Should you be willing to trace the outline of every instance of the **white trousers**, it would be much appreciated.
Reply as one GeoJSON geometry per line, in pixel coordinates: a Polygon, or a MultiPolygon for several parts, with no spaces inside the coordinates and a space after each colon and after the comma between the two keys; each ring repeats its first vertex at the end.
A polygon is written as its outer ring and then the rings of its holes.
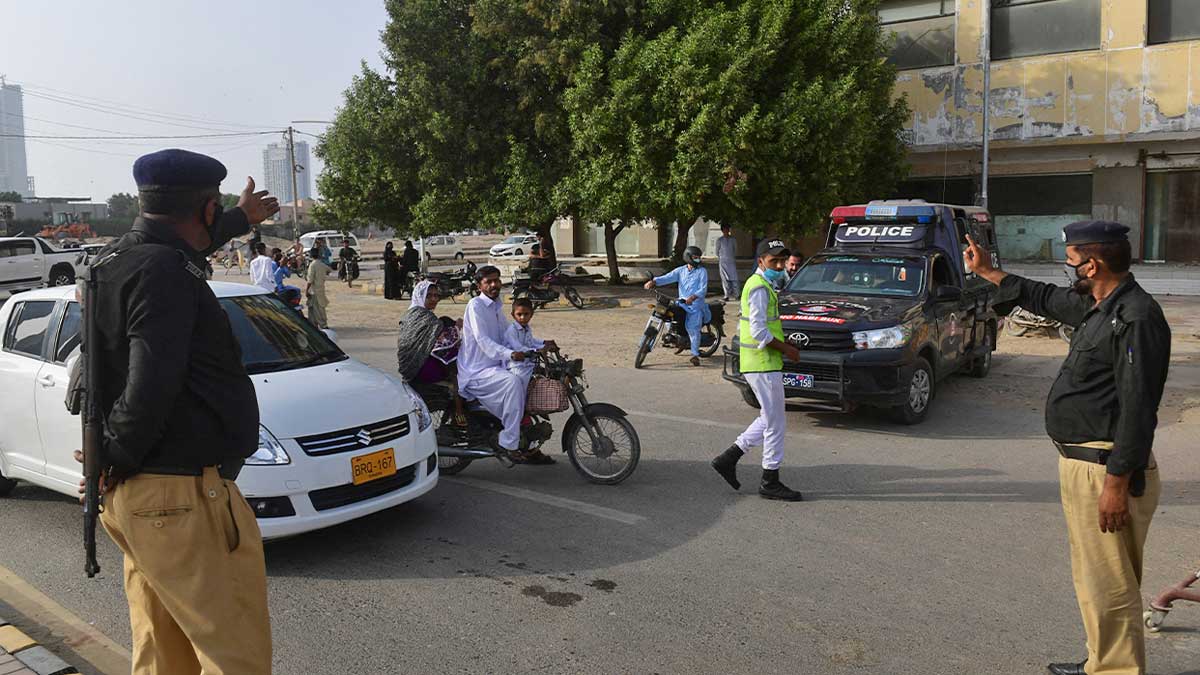
{"type": "Polygon", "coordinates": [[[736,440],[737,446],[745,452],[762,445],[762,469],[775,470],[779,468],[784,454],[786,431],[785,400],[781,371],[750,373],[743,374],[760,404],[760,414],[736,440]]]}
{"type": "Polygon", "coordinates": [[[490,413],[499,419],[504,427],[499,435],[499,444],[506,450],[518,450],[520,438],[520,426],[524,413],[527,385],[527,380],[498,366],[493,366],[482,371],[469,381],[465,386],[460,384],[462,394],[466,399],[474,398],[490,413]]]}
{"type": "Polygon", "coordinates": [[[722,271],[720,275],[723,289],[723,294],[726,299],[739,298],[739,282],[736,272],[728,275],[722,271]]]}

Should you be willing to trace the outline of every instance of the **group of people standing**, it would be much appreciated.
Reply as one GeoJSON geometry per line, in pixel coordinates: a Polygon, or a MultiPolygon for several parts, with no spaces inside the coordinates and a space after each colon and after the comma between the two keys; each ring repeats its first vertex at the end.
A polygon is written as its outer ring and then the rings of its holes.
{"type": "Polygon", "coordinates": [[[420,271],[420,256],[410,240],[405,240],[403,251],[399,253],[395,252],[394,243],[390,241],[386,243],[384,253],[384,293],[385,299],[394,300],[401,300],[406,290],[412,298],[414,291],[413,281],[420,271]]]}

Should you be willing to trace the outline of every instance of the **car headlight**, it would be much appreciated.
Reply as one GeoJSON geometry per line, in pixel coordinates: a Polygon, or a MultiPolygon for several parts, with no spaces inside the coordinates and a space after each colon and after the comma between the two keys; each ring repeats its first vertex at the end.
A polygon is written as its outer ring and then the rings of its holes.
{"type": "Polygon", "coordinates": [[[409,393],[414,406],[414,411],[418,418],[418,431],[423,432],[431,426],[433,421],[432,416],[426,404],[420,396],[409,388],[409,393]]]}
{"type": "Polygon", "coordinates": [[[868,349],[880,349],[899,348],[906,344],[911,336],[911,325],[906,324],[880,329],[856,332],[852,335],[856,350],[868,349]]]}
{"type": "Polygon", "coordinates": [[[290,457],[279,442],[264,426],[260,425],[259,430],[258,447],[254,454],[247,458],[245,464],[250,465],[285,465],[290,463],[290,457]]]}

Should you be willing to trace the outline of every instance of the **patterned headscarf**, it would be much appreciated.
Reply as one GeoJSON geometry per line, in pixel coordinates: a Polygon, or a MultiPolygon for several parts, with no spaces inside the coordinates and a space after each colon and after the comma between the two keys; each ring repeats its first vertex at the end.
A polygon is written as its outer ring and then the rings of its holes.
{"type": "Polygon", "coordinates": [[[421,280],[414,288],[412,292],[410,307],[420,307],[424,308],[429,289],[435,284],[428,280],[421,280]]]}

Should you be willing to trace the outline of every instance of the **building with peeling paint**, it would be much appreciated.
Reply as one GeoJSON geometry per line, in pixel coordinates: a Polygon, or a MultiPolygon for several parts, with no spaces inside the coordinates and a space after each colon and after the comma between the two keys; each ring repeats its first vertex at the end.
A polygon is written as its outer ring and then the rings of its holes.
{"type": "MultiPolygon", "coordinates": [[[[989,201],[1006,259],[1060,259],[1065,256],[1060,236],[1062,224],[1085,218],[1115,219],[1131,226],[1135,259],[1150,261],[1200,263],[1200,0],[992,0],[990,111],[991,139],[989,201]]],[[[905,128],[912,171],[897,195],[958,203],[974,203],[979,193],[983,118],[984,0],[884,0],[879,9],[881,23],[896,36],[890,59],[899,67],[895,94],[907,97],[912,116],[905,128]]]]}

